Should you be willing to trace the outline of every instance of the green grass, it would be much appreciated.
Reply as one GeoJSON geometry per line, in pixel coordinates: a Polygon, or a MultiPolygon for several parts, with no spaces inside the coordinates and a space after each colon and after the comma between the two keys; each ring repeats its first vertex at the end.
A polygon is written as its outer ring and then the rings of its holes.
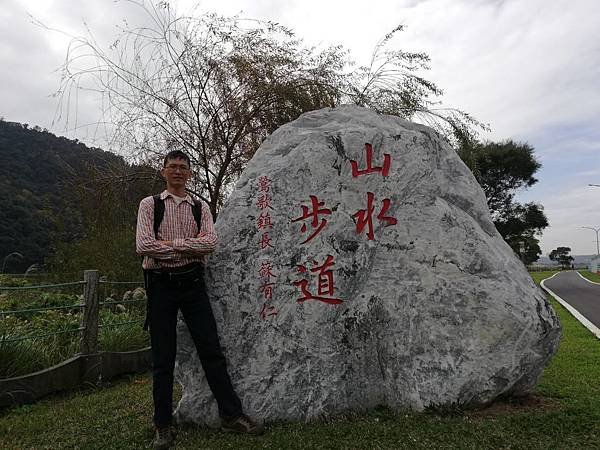
{"type": "Polygon", "coordinates": [[[558,270],[554,271],[546,271],[534,272],[530,272],[530,274],[535,283],[539,285],[541,281],[545,279],[550,277],[559,272],[558,270]]]}
{"type": "MultiPolygon", "coordinates": [[[[66,360],[80,351],[80,332],[78,331],[19,341],[7,341],[2,338],[9,339],[30,336],[43,336],[51,333],[76,329],[80,326],[81,312],[67,313],[56,311],[46,311],[37,313],[19,316],[15,315],[0,317],[0,378],[8,378],[32,373],[52,366],[66,360]]],[[[102,326],[98,333],[98,341],[99,351],[128,351],[144,348],[149,345],[149,334],[142,329],[143,312],[136,308],[120,313],[102,310],[100,320],[102,326]],[[135,322],[120,325],[124,322],[135,322]]]]}
{"type": "Polygon", "coordinates": [[[586,278],[591,281],[595,282],[600,283],[600,275],[596,273],[591,272],[582,270],[580,270],[579,273],[586,278]]]}
{"type": "MultiPolygon", "coordinates": [[[[265,436],[251,438],[226,435],[215,430],[193,427],[180,430],[177,449],[223,449],[227,448],[296,449],[393,449],[581,449],[600,448],[600,342],[556,302],[552,301],[563,326],[563,336],[558,353],[544,373],[534,397],[538,401],[531,406],[502,401],[483,412],[440,411],[436,412],[395,414],[383,408],[361,416],[339,418],[310,424],[296,423],[270,424],[265,436]]],[[[5,411],[0,417],[0,448],[16,449],[29,448],[136,449],[147,448],[152,438],[151,411],[151,379],[147,375],[125,379],[105,388],[46,399],[36,404],[5,411]]],[[[534,274],[537,282],[550,274],[534,274]]]]}

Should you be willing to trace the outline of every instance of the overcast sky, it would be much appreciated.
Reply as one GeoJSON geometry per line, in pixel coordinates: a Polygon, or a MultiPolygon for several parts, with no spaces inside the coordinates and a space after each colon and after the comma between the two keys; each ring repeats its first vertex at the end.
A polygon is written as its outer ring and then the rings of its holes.
{"type": "MultiPolygon", "coordinates": [[[[550,222],[540,242],[545,255],[559,245],[572,247],[572,254],[593,254],[596,250],[596,234],[580,226],[600,227],[600,188],[587,186],[600,183],[600,0],[387,0],[375,1],[337,0],[333,1],[315,0],[211,0],[200,2],[200,11],[213,11],[227,15],[241,13],[243,17],[273,20],[291,28],[310,45],[340,44],[349,49],[357,62],[366,64],[376,41],[400,23],[407,27],[394,42],[398,49],[427,52],[431,58],[432,69],[426,76],[444,89],[443,104],[463,109],[491,126],[492,132],[482,136],[496,141],[510,138],[532,144],[543,167],[538,174],[539,183],[519,196],[521,201],[534,201],[542,203],[550,222]]],[[[113,42],[123,18],[134,23],[139,17],[138,9],[124,1],[104,0],[3,0],[0,12],[0,116],[6,120],[38,125],[58,134],[76,137],[89,144],[95,143],[85,128],[73,130],[74,123],[53,123],[58,101],[52,94],[58,89],[60,74],[56,71],[64,60],[69,39],[66,35],[46,30],[33,24],[30,14],[48,26],[75,35],[85,34],[87,26],[101,44],[113,42]]],[[[94,121],[98,116],[97,105],[93,99],[81,98],[79,104],[78,125],[94,121]]],[[[196,1],[180,0],[177,6],[186,13],[196,1]]]]}

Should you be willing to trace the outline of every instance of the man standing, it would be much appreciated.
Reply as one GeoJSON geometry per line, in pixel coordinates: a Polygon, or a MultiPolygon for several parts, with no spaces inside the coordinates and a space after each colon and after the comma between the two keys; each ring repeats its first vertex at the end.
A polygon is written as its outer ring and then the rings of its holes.
{"type": "Polygon", "coordinates": [[[137,254],[142,254],[148,301],[147,323],[150,329],[153,365],[153,382],[154,420],[156,435],[153,444],[155,449],[166,449],[173,445],[174,435],[172,420],[173,375],[176,353],[176,335],[177,313],[181,311],[196,348],[210,388],[216,400],[224,431],[258,434],[263,433],[263,426],[244,415],[240,401],[232,386],[220,346],[216,325],[205,287],[203,273],[207,255],[215,250],[217,239],[210,211],[206,203],[191,198],[184,189],[191,174],[189,157],[181,151],[172,151],[166,155],[161,173],[168,187],[158,196],[144,198],[139,205],[136,238],[137,254]]]}

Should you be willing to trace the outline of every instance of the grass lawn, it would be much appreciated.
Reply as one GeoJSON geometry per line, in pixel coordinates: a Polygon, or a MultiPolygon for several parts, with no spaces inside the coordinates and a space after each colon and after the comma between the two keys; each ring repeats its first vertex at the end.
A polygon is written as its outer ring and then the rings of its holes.
{"type": "Polygon", "coordinates": [[[580,270],[579,273],[586,278],[591,281],[595,282],[600,283],[600,275],[589,271],[580,270]]]}
{"type": "MultiPolygon", "coordinates": [[[[551,301],[561,320],[564,333],[559,352],[545,372],[534,396],[522,402],[500,402],[484,411],[411,413],[396,415],[385,409],[376,410],[368,415],[349,417],[309,424],[271,424],[265,436],[250,438],[226,435],[214,430],[191,428],[181,430],[177,440],[177,449],[259,448],[268,449],[332,449],[336,448],[357,449],[387,448],[402,449],[579,449],[600,448],[600,342],[556,302],[551,301]]],[[[151,381],[149,376],[139,376],[115,383],[109,387],[44,400],[34,405],[25,406],[0,413],[0,448],[14,449],[35,448],[130,449],[147,448],[152,438],[151,411],[151,381]]],[[[549,273],[534,273],[536,281],[548,277],[549,273]]]]}

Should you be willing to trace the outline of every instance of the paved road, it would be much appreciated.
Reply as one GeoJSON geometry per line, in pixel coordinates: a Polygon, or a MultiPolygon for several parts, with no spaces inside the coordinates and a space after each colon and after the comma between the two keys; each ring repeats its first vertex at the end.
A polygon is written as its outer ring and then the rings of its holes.
{"type": "Polygon", "coordinates": [[[596,327],[600,329],[600,284],[594,284],[585,280],[575,271],[560,272],[552,278],[544,280],[544,286],[552,291],[564,301],[577,311],[596,327]]]}

